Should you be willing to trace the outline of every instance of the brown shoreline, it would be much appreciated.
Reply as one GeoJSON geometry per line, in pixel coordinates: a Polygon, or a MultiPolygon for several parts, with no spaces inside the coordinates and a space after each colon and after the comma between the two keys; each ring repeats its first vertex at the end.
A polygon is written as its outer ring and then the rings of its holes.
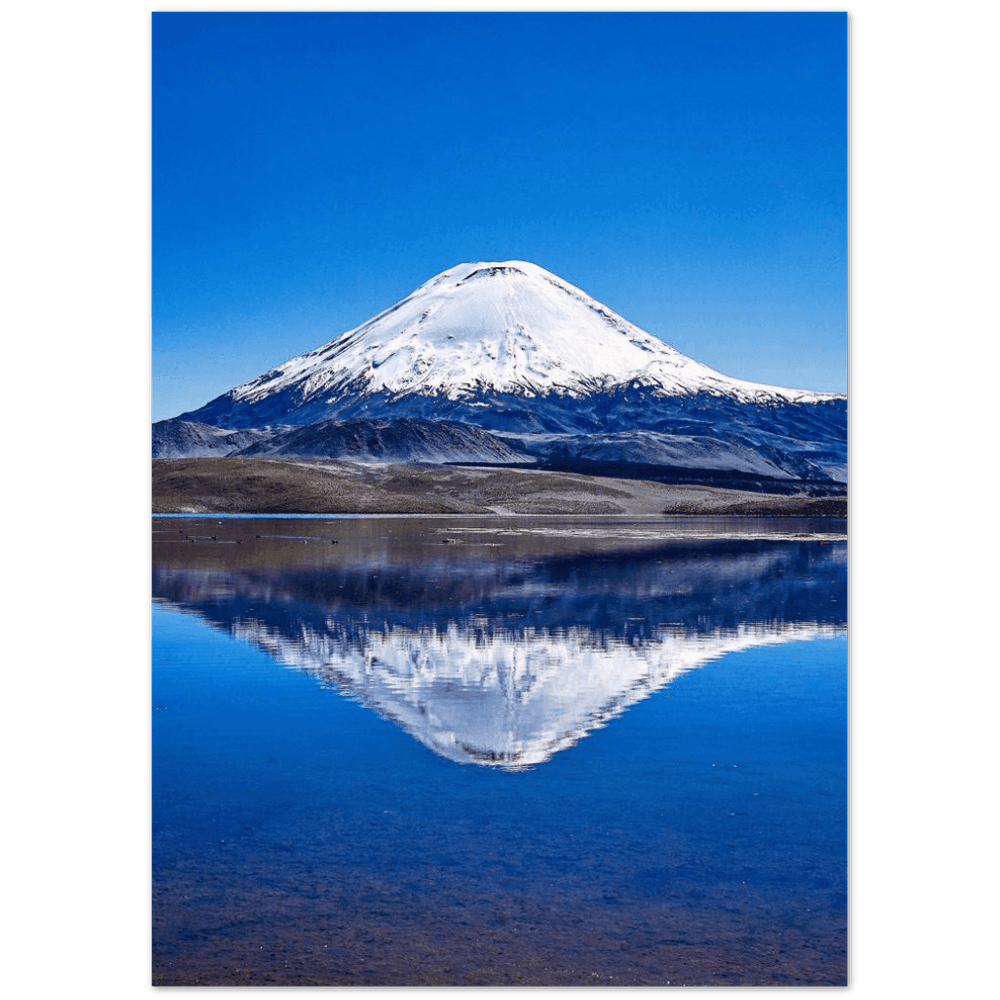
{"type": "Polygon", "coordinates": [[[152,513],[233,514],[589,514],[637,516],[684,515],[847,517],[847,497],[775,494],[707,485],[675,484],[526,469],[416,465],[367,464],[339,461],[221,457],[152,460],[152,513]]]}
{"type": "Polygon", "coordinates": [[[479,890],[456,889],[449,873],[429,872],[404,887],[364,871],[347,878],[304,878],[296,862],[249,856],[239,878],[207,869],[196,857],[185,858],[183,870],[171,872],[170,891],[155,879],[152,986],[366,986],[373,987],[436,986],[773,986],[814,987],[847,985],[847,926],[842,912],[820,910],[795,893],[764,895],[744,885],[704,886],[702,904],[634,900],[627,911],[593,893],[536,894],[514,886],[498,897],[487,884],[479,890]],[[263,888],[254,872],[268,872],[263,888]]]}

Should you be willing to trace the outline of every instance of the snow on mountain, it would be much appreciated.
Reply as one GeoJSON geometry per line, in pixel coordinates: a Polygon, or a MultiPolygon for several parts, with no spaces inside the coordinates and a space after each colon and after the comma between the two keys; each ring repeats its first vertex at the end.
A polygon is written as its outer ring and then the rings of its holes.
{"type": "Polygon", "coordinates": [[[231,391],[233,402],[255,403],[292,388],[303,403],[321,396],[336,397],[346,390],[377,393],[434,395],[456,400],[486,391],[524,396],[556,394],[578,396],[625,387],[650,387],[662,395],[706,393],[747,402],[808,402],[839,397],[835,394],[768,386],[725,376],[683,354],[634,325],[572,285],[529,261],[510,261],[498,263],[465,263],[442,272],[386,311],[311,352],[292,359],[231,391]]]}

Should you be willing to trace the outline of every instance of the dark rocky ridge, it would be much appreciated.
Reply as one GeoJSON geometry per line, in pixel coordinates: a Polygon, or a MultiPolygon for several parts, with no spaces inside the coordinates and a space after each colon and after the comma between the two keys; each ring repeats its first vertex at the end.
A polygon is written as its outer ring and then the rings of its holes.
{"type": "Polygon", "coordinates": [[[413,395],[400,399],[385,393],[344,399],[339,405],[312,403],[295,411],[281,393],[251,407],[224,396],[196,412],[154,425],[154,457],[183,457],[213,454],[294,455],[379,461],[508,462],[529,456],[541,461],[570,459],[739,472],[788,480],[846,481],[847,404],[844,400],[778,405],[748,404],[703,394],[693,397],[660,397],[646,389],[587,397],[524,398],[508,394],[485,394],[464,401],[413,395]],[[254,427],[251,420],[267,421],[254,427]]]}
{"type": "Polygon", "coordinates": [[[203,457],[234,454],[271,434],[269,430],[249,429],[235,430],[217,427],[206,423],[175,418],[154,423],[152,427],[152,458],[165,458],[203,457]]]}
{"type": "Polygon", "coordinates": [[[526,452],[515,449],[479,427],[455,422],[403,418],[395,420],[328,420],[277,432],[268,438],[256,442],[236,453],[247,456],[290,456],[346,459],[358,461],[447,463],[452,462],[480,462],[503,463],[525,459],[526,452]]]}

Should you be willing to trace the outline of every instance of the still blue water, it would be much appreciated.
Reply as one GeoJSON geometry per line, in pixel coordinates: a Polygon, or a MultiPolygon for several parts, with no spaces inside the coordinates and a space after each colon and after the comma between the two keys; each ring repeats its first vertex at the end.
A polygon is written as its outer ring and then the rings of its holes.
{"type": "Polygon", "coordinates": [[[834,984],[846,982],[846,543],[825,524],[599,523],[402,519],[352,522],[154,521],[153,696],[153,976],[158,983],[441,984],[834,984]]]}

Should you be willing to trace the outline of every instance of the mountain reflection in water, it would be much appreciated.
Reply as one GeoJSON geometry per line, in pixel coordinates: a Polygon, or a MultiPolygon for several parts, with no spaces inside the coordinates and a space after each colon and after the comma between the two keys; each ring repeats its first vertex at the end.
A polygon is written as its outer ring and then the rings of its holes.
{"type": "Polygon", "coordinates": [[[846,627],[846,544],[839,535],[787,538],[763,530],[738,537],[691,536],[673,525],[574,525],[571,530],[536,524],[401,518],[378,521],[267,521],[165,520],[154,523],[153,597],[163,607],[192,613],[388,718],[439,755],[454,761],[519,770],[542,763],[683,674],[735,650],[835,634],[846,627]]]}

